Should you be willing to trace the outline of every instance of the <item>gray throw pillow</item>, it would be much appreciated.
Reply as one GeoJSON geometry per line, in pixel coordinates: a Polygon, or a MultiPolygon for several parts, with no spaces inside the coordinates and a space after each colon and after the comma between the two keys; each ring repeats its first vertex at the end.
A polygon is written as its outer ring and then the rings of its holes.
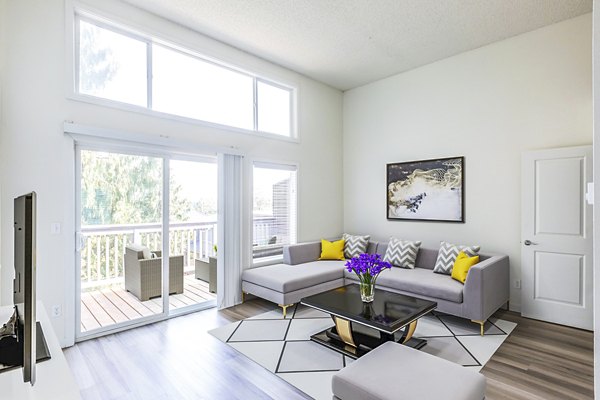
{"type": "Polygon", "coordinates": [[[344,244],[344,256],[347,260],[360,255],[360,254],[365,253],[367,248],[370,237],[370,235],[363,236],[351,235],[345,233],[343,234],[344,244]]]}
{"type": "Polygon", "coordinates": [[[440,247],[433,272],[450,275],[457,257],[461,251],[470,257],[476,256],[480,250],[480,246],[476,246],[454,245],[454,244],[442,241],[440,247]]]}
{"type": "Polygon", "coordinates": [[[405,241],[392,237],[390,240],[385,254],[383,260],[390,263],[395,266],[405,268],[414,269],[417,256],[421,241],[405,241]]]}

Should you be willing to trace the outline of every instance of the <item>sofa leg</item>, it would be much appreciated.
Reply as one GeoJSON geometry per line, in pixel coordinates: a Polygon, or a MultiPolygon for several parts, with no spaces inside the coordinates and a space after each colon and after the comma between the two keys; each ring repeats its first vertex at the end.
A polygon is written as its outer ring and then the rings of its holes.
{"type": "Polygon", "coordinates": [[[475,320],[471,320],[471,321],[480,325],[480,335],[483,336],[484,336],[484,328],[485,320],[483,321],[475,320]]]}
{"type": "Polygon", "coordinates": [[[243,304],[245,301],[245,296],[246,294],[243,290],[241,293],[241,298],[243,304]]]}
{"type": "Polygon", "coordinates": [[[293,304],[281,305],[283,304],[278,304],[278,306],[282,308],[283,312],[283,315],[284,319],[286,318],[287,314],[287,308],[293,306],[293,304]]]}

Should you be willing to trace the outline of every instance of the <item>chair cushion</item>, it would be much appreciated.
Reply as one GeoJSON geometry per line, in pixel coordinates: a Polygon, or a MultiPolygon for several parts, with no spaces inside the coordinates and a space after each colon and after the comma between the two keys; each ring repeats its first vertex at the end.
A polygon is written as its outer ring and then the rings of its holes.
{"type": "MultiPolygon", "coordinates": [[[[402,291],[430,297],[442,299],[458,303],[462,303],[463,299],[463,290],[464,286],[459,282],[447,275],[437,274],[428,269],[421,268],[409,269],[394,267],[388,270],[384,270],[378,277],[376,282],[378,286],[382,286],[402,291]]],[[[346,277],[353,280],[357,280],[356,274],[346,272],[346,277]]]]}
{"type": "Polygon", "coordinates": [[[128,248],[138,253],[138,259],[149,259],[153,258],[152,256],[152,252],[145,246],[140,244],[134,243],[127,245],[127,249],[128,248]]]}
{"type": "Polygon", "coordinates": [[[411,348],[394,342],[386,342],[341,370],[333,376],[332,381],[333,394],[343,400],[347,399],[360,400],[381,400],[385,399],[396,400],[433,399],[454,400],[483,400],[485,393],[486,380],[483,375],[441,358],[411,348]]]}
{"type": "Polygon", "coordinates": [[[328,261],[315,261],[296,265],[278,264],[244,270],[242,274],[242,280],[283,293],[291,292],[334,280],[344,277],[344,261],[328,261]]]}

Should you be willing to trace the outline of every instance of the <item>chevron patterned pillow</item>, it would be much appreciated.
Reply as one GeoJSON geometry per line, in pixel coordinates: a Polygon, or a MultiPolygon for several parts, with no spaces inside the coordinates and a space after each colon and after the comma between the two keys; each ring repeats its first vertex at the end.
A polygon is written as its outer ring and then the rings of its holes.
{"type": "Polygon", "coordinates": [[[432,272],[450,275],[452,271],[455,261],[460,251],[462,251],[470,257],[476,256],[480,250],[480,246],[474,246],[456,245],[442,241],[440,247],[435,265],[432,272]]]}
{"type": "Polygon", "coordinates": [[[346,259],[350,259],[359,255],[366,252],[368,243],[371,235],[361,236],[351,235],[344,233],[342,238],[345,240],[344,249],[344,255],[346,259]]]}
{"type": "Polygon", "coordinates": [[[421,241],[405,241],[392,237],[390,240],[385,254],[383,260],[392,264],[398,267],[413,269],[415,268],[415,263],[420,245],[421,245],[421,241]]]}

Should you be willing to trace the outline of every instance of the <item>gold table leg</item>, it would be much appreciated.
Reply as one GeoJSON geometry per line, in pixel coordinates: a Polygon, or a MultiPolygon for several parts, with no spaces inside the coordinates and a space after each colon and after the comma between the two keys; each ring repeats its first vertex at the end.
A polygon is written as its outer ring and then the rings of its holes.
{"type": "Polygon", "coordinates": [[[408,331],[403,341],[402,342],[403,344],[409,341],[412,337],[416,329],[417,324],[417,320],[416,320],[412,322],[411,322],[408,328],[407,327],[408,331]]]}
{"type": "Polygon", "coordinates": [[[342,318],[337,317],[333,316],[338,336],[342,339],[343,342],[353,347],[356,347],[351,328],[351,322],[342,318]]]}

